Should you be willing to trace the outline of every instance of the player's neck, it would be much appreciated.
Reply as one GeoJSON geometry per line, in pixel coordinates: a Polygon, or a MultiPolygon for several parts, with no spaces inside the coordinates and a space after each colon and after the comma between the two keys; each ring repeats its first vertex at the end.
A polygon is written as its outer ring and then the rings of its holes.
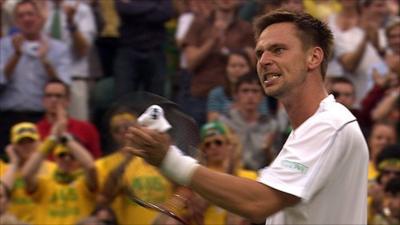
{"type": "Polygon", "coordinates": [[[286,99],[282,102],[285,108],[289,118],[292,128],[295,129],[297,128],[317,111],[322,100],[327,97],[327,93],[321,89],[320,91],[309,91],[298,94],[296,96],[289,99],[286,99]]]}

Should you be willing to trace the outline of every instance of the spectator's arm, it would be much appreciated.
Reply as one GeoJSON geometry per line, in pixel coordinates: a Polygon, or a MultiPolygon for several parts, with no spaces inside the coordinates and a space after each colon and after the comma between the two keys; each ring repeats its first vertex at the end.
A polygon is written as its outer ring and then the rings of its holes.
{"type": "Polygon", "coordinates": [[[382,100],[375,108],[371,113],[372,120],[375,121],[383,119],[388,116],[391,111],[394,110],[398,101],[400,92],[400,88],[396,88],[392,90],[382,99],[382,100]]]}
{"type": "Polygon", "coordinates": [[[79,58],[88,55],[93,39],[95,35],[95,26],[94,17],[92,12],[87,5],[83,3],[80,3],[73,6],[69,5],[64,5],[64,10],[67,16],[67,26],[72,38],[72,49],[75,56],[79,58]]]}
{"type": "MultiPolygon", "coordinates": [[[[24,41],[24,37],[22,35],[18,34],[12,38],[11,43],[12,44],[14,48],[14,52],[11,56],[6,62],[4,66],[4,74],[7,80],[10,80],[13,73],[21,57],[22,52],[21,48],[24,41]]],[[[2,48],[0,51],[3,54],[5,54],[5,46],[1,46],[2,48]]],[[[2,45],[4,44],[6,43],[2,43],[2,45]]],[[[5,57],[4,55],[1,57],[5,57]]]]}
{"type": "Polygon", "coordinates": [[[120,164],[113,170],[110,173],[106,179],[104,186],[104,188],[100,195],[102,196],[100,204],[105,205],[109,205],[123,188],[122,182],[122,178],[126,168],[133,157],[133,155],[128,153],[128,154],[120,164]]]}
{"type": "Polygon", "coordinates": [[[48,154],[51,153],[57,144],[56,137],[52,135],[47,138],[40,146],[38,150],[31,156],[24,166],[22,170],[22,176],[26,184],[26,191],[29,193],[33,193],[36,191],[37,187],[37,176],[36,176],[41,166],[43,161],[47,158],[48,154]]]}
{"type": "Polygon", "coordinates": [[[96,191],[98,186],[97,183],[97,173],[93,157],[90,154],[80,143],[75,140],[68,134],[64,134],[63,136],[66,140],[66,147],[70,150],[72,155],[78,160],[85,171],[86,184],[90,191],[96,191]]]}
{"type": "Polygon", "coordinates": [[[21,56],[21,54],[20,53],[16,53],[14,54],[13,54],[6,64],[4,69],[4,73],[8,81],[9,80],[10,80],[13,73],[17,64],[18,64],[19,60],[21,56]]]}
{"type": "Polygon", "coordinates": [[[15,179],[15,175],[17,172],[20,162],[20,160],[14,149],[13,145],[8,145],[6,148],[6,152],[8,157],[10,161],[10,163],[6,171],[2,177],[1,176],[0,180],[9,190],[11,190],[14,184],[15,179]]]}
{"type": "Polygon", "coordinates": [[[363,56],[366,49],[367,44],[368,42],[368,38],[366,34],[358,46],[355,51],[347,53],[344,54],[339,57],[339,61],[345,70],[351,73],[353,73],[357,68],[363,56]]]}
{"type": "Polygon", "coordinates": [[[197,67],[203,63],[203,62],[214,49],[216,45],[217,40],[215,38],[211,38],[205,41],[204,44],[198,47],[194,46],[188,46],[184,49],[184,53],[187,58],[188,68],[192,71],[196,70],[197,67]]]}

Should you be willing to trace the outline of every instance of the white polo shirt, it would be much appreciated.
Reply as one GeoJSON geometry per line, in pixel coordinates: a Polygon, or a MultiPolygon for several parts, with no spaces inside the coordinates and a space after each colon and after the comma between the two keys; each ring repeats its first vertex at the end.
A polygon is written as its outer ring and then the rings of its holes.
{"type": "Polygon", "coordinates": [[[266,224],[367,224],[367,186],[368,148],[355,117],[342,105],[335,101],[331,94],[321,102],[318,111],[291,133],[277,158],[270,166],[262,171],[259,181],[273,188],[296,196],[302,199],[296,206],[286,208],[277,214],[267,218],[266,224]]]}

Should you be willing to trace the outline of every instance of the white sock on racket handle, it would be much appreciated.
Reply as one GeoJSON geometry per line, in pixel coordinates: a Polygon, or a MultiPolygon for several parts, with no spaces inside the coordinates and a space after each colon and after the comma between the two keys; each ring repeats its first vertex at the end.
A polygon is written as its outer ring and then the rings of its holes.
{"type": "MultiPolygon", "coordinates": [[[[162,174],[179,184],[184,186],[188,186],[190,184],[191,178],[194,172],[199,165],[196,160],[188,156],[186,156],[175,146],[171,145],[161,164],[160,169],[162,174]]],[[[156,105],[151,105],[138,119],[139,124],[143,125],[151,129],[158,130],[156,131],[164,132],[171,128],[171,126],[167,120],[165,119],[163,110],[160,106],[156,105]]]]}

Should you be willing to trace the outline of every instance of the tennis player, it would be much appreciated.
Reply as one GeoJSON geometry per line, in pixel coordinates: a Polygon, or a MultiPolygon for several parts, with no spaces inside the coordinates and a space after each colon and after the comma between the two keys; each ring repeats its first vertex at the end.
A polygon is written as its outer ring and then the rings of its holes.
{"type": "Polygon", "coordinates": [[[257,67],[258,75],[266,94],[276,98],[282,102],[288,114],[293,130],[280,153],[270,166],[262,171],[258,182],[212,171],[198,164],[192,158],[183,155],[179,149],[172,145],[167,134],[144,127],[131,127],[126,135],[131,143],[132,151],[160,169],[165,176],[182,185],[188,186],[210,201],[226,209],[260,223],[266,220],[266,224],[367,224],[367,177],[368,155],[367,146],[355,117],[342,105],[336,102],[333,96],[327,94],[323,82],[333,41],[332,33],[324,23],[305,13],[298,13],[278,10],[261,17],[255,22],[257,67]]]}

